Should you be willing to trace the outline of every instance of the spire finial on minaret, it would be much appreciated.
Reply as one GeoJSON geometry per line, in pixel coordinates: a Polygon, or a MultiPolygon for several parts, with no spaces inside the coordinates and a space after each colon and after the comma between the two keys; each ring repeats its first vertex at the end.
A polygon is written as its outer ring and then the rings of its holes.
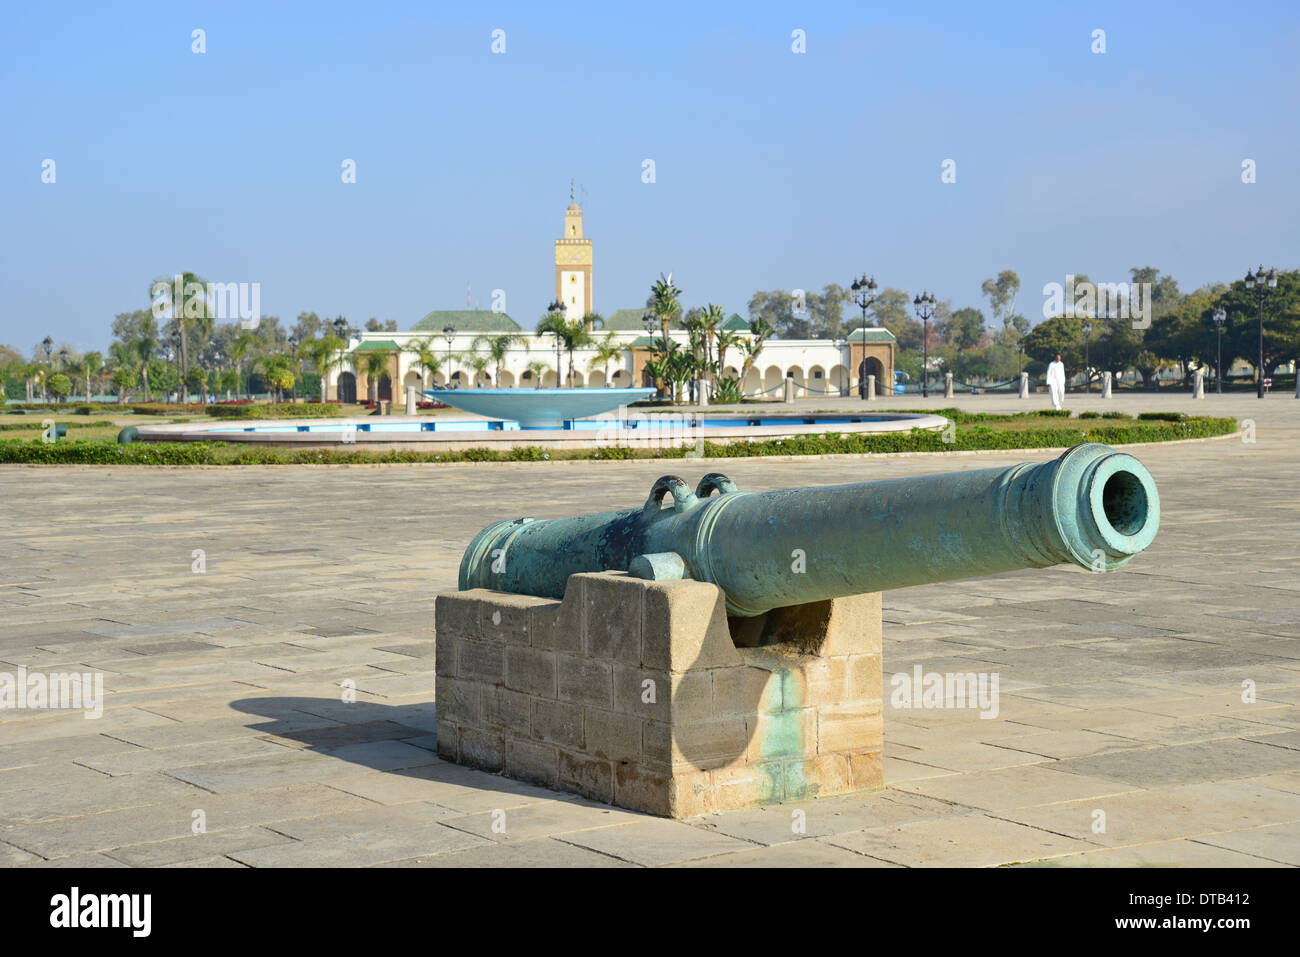
{"type": "Polygon", "coordinates": [[[571,202],[575,201],[575,196],[574,181],[575,180],[571,179],[571,202]]]}

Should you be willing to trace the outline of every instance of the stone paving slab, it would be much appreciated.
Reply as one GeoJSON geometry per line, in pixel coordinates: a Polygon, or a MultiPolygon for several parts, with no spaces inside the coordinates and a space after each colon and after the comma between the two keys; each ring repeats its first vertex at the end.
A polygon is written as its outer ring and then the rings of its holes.
{"type": "MultiPolygon", "coordinates": [[[[1055,567],[885,593],[886,789],[675,822],[649,818],[437,760],[432,627],[435,594],[453,590],[463,545],[486,523],[514,515],[565,516],[641,502],[663,462],[330,468],[101,469],[0,467],[0,669],[92,670],[105,675],[105,714],[0,711],[0,866],[893,866],[1039,864],[1055,866],[1276,866],[1300,864],[1300,507],[1300,402],[1168,395],[1111,401],[1070,397],[1074,408],[1180,409],[1254,419],[1258,438],[1136,448],[1160,486],[1165,519],[1157,543],[1115,576],[1055,567]],[[997,718],[970,710],[893,708],[888,679],[917,665],[925,671],[996,672],[1001,682],[997,718]],[[192,549],[205,549],[208,573],[191,572],[192,549]],[[204,813],[206,832],[193,834],[194,812],[204,813]]],[[[749,490],[856,481],[1047,460],[1051,452],[950,455],[673,463],[683,475],[720,468],[749,490]]],[[[893,397],[879,408],[955,406],[1017,412],[1034,403],[992,396],[929,402],[893,397]]],[[[807,409],[859,409],[856,400],[815,399],[807,409]]]]}

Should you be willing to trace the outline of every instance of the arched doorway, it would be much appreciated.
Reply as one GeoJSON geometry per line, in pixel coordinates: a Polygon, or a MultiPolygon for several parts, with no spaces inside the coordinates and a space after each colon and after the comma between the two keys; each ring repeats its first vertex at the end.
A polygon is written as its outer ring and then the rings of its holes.
{"type": "Polygon", "coordinates": [[[356,380],[355,376],[352,372],[344,371],[339,374],[336,389],[336,396],[340,402],[348,404],[356,404],[356,380]]]}
{"type": "Polygon", "coordinates": [[[881,394],[892,390],[892,386],[884,381],[884,368],[880,360],[868,355],[859,366],[859,382],[864,383],[866,376],[875,376],[877,394],[881,394]]]}

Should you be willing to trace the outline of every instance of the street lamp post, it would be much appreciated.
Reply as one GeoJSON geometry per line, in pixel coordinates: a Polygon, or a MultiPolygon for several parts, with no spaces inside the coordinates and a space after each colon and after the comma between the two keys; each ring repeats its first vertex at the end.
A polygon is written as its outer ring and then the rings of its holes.
{"type": "Polygon", "coordinates": [[[928,398],[928,323],[934,314],[934,308],[937,301],[933,294],[927,291],[914,298],[913,303],[917,317],[923,320],[923,353],[922,376],[922,396],[928,398]]]}
{"type": "Polygon", "coordinates": [[[1085,362],[1084,366],[1085,384],[1085,392],[1090,394],[1091,377],[1090,370],[1090,336],[1092,329],[1092,321],[1088,318],[1084,318],[1082,322],[1082,329],[1085,341],[1085,362]]]}
{"type": "Polygon", "coordinates": [[[1264,395],[1264,365],[1263,332],[1264,302],[1267,289],[1277,288],[1277,278],[1276,269],[1271,269],[1266,275],[1261,264],[1257,273],[1253,274],[1248,270],[1245,280],[1245,289],[1250,290],[1255,289],[1258,303],[1258,353],[1257,376],[1257,398],[1263,399],[1264,395]]]}
{"type": "Polygon", "coordinates": [[[445,378],[447,388],[451,388],[451,349],[456,333],[455,327],[449,325],[442,330],[445,339],[447,344],[447,372],[445,378]]]}
{"type": "Polygon", "coordinates": [[[851,288],[853,300],[862,310],[862,358],[859,369],[859,386],[860,398],[867,400],[867,386],[865,370],[866,347],[866,320],[867,310],[876,300],[878,296],[878,288],[873,276],[869,280],[865,275],[853,281],[851,288]]]}
{"type": "Polygon", "coordinates": [[[1218,306],[1213,313],[1212,318],[1216,326],[1217,334],[1217,349],[1216,370],[1217,378],[1216,393],[1222,394],[1223,377],[1222,370],[1222,337],[1224,325],[1226,321],[1226,312],[1222,306],[1218,306]]]}

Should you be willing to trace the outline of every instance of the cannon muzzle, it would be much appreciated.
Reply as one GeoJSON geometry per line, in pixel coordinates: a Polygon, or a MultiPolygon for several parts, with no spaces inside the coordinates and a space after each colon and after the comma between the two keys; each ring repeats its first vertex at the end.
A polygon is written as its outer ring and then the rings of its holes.
{"type": "Polygon", "coordinates": [[[1114,570],[1151,544],[1159,526],[1159,497],[1151,474],[1136,458],[1098,443],[1075,445],[1052,462],[833,486],[751,493],[742,491],[726,476],[711,472],[692,491],[682,478],[670,475],[658,478],[641,508],[553,520],[520,519],[492,524],[476,535],[462,558],[458,585],[561,599],[570,574],[620,569],[648,579],[691,578],[714,583],[724,591],[729,615],[754,616],[776,608],[856,594],[1072,562],[1098,572],[1114,570]]]}

